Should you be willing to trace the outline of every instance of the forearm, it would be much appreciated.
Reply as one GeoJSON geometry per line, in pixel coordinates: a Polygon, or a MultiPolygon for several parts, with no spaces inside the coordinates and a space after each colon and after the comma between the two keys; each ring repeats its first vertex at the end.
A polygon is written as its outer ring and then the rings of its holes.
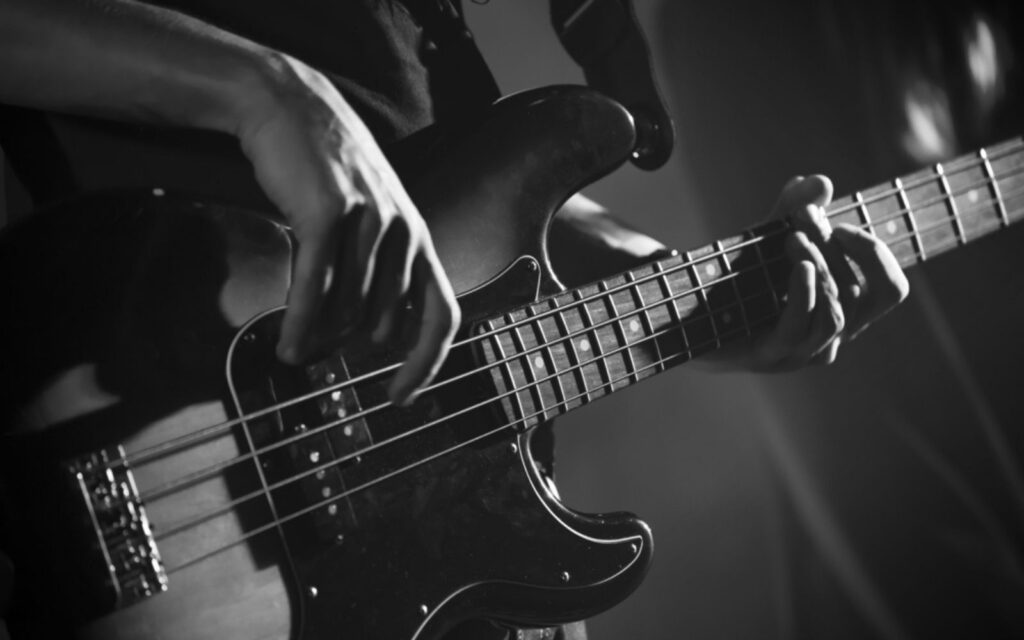
{"type": "Polygon", "coordinates": [[[235,133],[255,96],[264,89],[274,67],[275,54],[264,47],[177,12],[125,0],[0,0],[0,102],[63,112],[125,120],[186,126],[235,133]]]}
{"type": "Polygon", "coordinates": [[[555,271],[564,284],[574,286],[593,281],[637,266],[651,259],[666,248],[662,243],[620,221],[599,204],[582,195],[578,194],[568,200],[553,220],[549,236],[549,246],[555,271]]]}

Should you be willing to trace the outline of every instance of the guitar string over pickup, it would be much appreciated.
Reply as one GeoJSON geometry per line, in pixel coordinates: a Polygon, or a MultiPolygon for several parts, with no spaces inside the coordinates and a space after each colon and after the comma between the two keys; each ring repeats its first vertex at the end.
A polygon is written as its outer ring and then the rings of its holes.
{"type": "Polygon", "coordinates": [[[123,447],[119,446],[115,449],[104,449],[73,460],[67,468],[78,487],[95,532],[97,549],[103,556],[109,573],[107,583],[113,592],[117,608],[125,607],[168,589],[168,580],[145,509],[139,497],[138,490],[123,447]]]}

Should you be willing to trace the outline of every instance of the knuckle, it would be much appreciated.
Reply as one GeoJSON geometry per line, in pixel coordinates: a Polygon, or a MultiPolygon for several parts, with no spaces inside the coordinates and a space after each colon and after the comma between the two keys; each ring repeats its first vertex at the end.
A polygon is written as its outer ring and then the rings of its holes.
{"type": "Polygon", "coordinates": [[[442,313],[441,320],[446,329],[450,331],[455,328],[457,328],[461,321],[461,309],[458,303],[455,299],[446,300],[446,304],[442,306],[442,313]]]}
{"type": "Polygon", "coordinates": [[[461,325],[462,319],[462,314],[461,307],[457,301],[453,299],[449,308],[450,312],[450,322],[453,328],[457,328],[461,325]]]}

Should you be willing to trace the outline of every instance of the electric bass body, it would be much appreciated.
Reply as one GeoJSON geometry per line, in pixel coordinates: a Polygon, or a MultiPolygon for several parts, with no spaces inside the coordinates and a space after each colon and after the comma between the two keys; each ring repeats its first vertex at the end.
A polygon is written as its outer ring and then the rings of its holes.
{"type": "MultiPolygon", "coordinates": [[[[273,356],[294,250],[287,229],[267,217],[157,189],[94,195],[43,211],[7,231],[0,242],[4,278],[2,487],[4,496],[3,548],[15,564],[15,597],[10,615],[14,637],[46,637],[71,629],[82,638],[250,639],[255,638],[437,638],[468,618],[541,626],[589,617],[619,602],[640,583],[653,550],[647,526],[628,514],[584,515],[562,506],[531,453],[531,431],[494,376],[475,373],[485,355],[479,347],[455,349],[437,381],[450,380],[404,409],[384,408],[382,367],[398,360],[397,352],[354,344],[304,367],[284,367],[273,356]]],[[[554,88],[516,96],[498,104],[459,138],[417,144],[404,174],[407,186],[429,222],[438,251],[460,298],[466,323],[458,341],[470,339],[483,321],[559,288],[548,263],[544,238],[551,215],[571,193],[622,163],[634,146],[633,122],[620,106],[586,89],[554,88]]]]}

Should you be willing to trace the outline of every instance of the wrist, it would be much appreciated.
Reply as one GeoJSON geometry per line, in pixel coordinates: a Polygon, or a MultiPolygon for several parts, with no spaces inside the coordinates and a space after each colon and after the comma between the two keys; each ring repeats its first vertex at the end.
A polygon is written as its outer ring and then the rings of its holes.
{"type": "Polygon", "coordinates": [[[203,97],[192,116],[194,126],[220,131],[240,138],[245,129],[251,126],[251,122],[276,108],[275,103],[279,101],[280,87],[285,70],[284,54],[260,46],[236,51],[222,61],[218,69],[212,70],[209,75],[198,80],[198,91],[203,97]]]}

